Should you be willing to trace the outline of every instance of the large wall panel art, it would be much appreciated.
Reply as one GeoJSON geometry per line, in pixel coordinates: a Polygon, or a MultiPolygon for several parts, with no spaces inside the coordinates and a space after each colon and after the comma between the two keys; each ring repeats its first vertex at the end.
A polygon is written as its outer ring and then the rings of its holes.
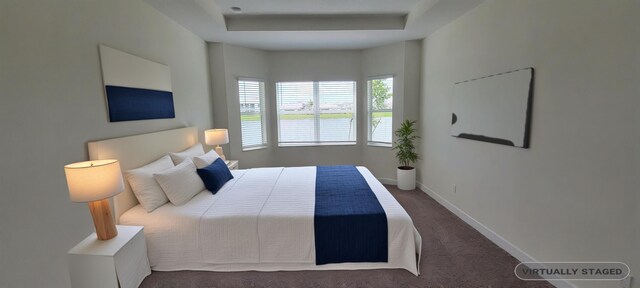
{"type": "Polygon", "coordinates": [[[533,94],[534,68],[525,68],[523,69],[506,72],[455,83],[452,104],[452,118],[451,135],[456,137],[524,148],[529,148],[533,94]]]}
{"type": "Polygon", "coordinates": [[[115,122],[152,119],[175,118],[175,114],[169,66],[138,57],[100,44],[100,53],[103,78],[110,122],[115,122]]]}

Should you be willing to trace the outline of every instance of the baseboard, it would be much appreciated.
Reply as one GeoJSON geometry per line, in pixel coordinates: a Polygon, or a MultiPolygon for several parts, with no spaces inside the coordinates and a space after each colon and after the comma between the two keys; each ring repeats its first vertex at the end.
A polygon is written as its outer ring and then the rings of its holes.
{"type": "MultiPolygon", "coordinates": [[[[502,237],[498,234],[481,223],[435,192],[421,182],[417,182],[417,187],[457,216],[475,229],[491,241],[517,259],[521,262],[538,262],[538,261],[525,252],[502,237]]],[[[566,280],[558,279],[544,278],[556,287],[561,288],[576,288],[576,286],[566,280]]],[[[386,179],[394,182],[395,185],[395,181],[391,179],[386,179]]],[[[387,184],[386,183],[381,180],[382,183],[387,184]]]]}

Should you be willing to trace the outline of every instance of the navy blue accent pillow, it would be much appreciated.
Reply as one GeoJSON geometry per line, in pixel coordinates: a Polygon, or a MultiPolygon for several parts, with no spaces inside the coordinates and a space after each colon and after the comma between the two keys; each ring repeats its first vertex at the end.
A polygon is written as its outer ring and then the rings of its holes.
{"type": "Polygon", "coordinates": [[[207,190],[208,190],[214,194],[216,194],[223,185],[230,180],[234,178],[227,166],[225,162],[221,158],[217,158],[213,163],[206,167],[201,169],[197,169],[198,174],[204,183],[207,190]]]}

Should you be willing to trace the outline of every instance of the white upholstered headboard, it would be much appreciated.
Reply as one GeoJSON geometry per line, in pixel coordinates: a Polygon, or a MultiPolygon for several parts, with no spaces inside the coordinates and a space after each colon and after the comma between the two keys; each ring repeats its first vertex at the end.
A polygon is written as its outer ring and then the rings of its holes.
{"type": "MultiPolygon", "coordinates": [[[[170,152],[178,152],[186,149],[194,145],[198,142],[198,131],[197,127],[188,127],[151,133],[90,142],[89,141],[88,146],[90,160],[113,159],[117,159],[120,163],[122,171],[126,171],[132,169],[145,165],[156,160],[170,152]]],[[[125,178],[125,190],[113,198],[113,204],[116,223],[119,222],[119,218],[124,212],[138,204],[138,202],[125,178]]]]}

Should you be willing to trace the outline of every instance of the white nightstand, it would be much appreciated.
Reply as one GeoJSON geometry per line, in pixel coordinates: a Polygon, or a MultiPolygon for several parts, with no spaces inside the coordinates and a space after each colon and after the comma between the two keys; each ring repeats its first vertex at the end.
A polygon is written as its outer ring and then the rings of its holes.
{"type": "Polygon", "coordinates": [[[144,278],[151,273],[143,231],[143,227],[137,226],[123,226],[117,225],[118,234],[115,238],[104,241],[98,240],[94,232],[69,251],[69,267],[72,287],[76,288],[85,287],[105,287],[120,288],[138,287],[144,278]]]}
{"type": "Polygon", "coordinates": [[[239,161],[237,160],[227,160],[227,166],[230,170],[234,170],[238,169],[238,167],[239,161]]]}

